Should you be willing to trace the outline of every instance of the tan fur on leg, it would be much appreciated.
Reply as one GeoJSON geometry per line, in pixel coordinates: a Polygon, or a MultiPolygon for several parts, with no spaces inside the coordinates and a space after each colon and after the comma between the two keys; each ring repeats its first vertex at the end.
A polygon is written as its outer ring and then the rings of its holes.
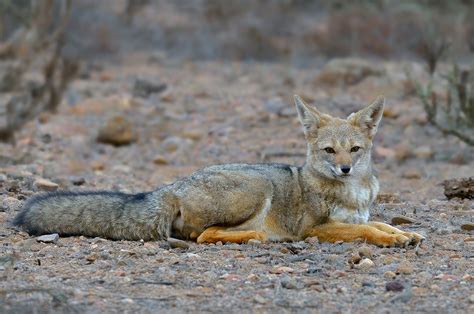
{"type": "Polygon", "coordinates": [[[417,233],[413,232],[406,232],[390,225],[386,224],[387,223],[377,222],[372,221],[367,223],[367,225],[371,226],[379,230],[392,234],[401,234],[409,238],[411,243],[418,244],[416,243],[422,242],[425,238],[421,235],[417,233]]]}
{"type": "Polygon", "coordinates": [[[327,242],[333,242],[340,241],[349,242],[359,240],[365,240],[370,243],[382,246],[403,246],[409,243],[409,238],[401,234],[390,234],[368,225],[353,224],[339,223],[335,222],[321,225],[314,227],[307,236],[317,236],[320,241],[327,242]]]}
{"type": "Polygon", "coordinates": [[[266,241],[267,237],[265,233],[263,232],[253,230],[243,231],[232,231],[222,227],[210,227],[205,230],[197,239],[197,243],[215,243],[220,241],[225,242],[242,243],[246,243],[249,239],[254,239],[262,241],[266,241]]]}

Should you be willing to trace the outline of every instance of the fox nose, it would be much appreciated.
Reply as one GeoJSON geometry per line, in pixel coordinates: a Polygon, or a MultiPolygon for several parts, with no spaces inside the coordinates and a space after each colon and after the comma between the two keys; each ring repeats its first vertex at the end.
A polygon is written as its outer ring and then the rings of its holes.
{"type": "Polygon", "coordinates": [[[344,165],[340,167],[341,170],[344,174],[348,174],[350,172],[351,168],[350,166],[344,165]]]}

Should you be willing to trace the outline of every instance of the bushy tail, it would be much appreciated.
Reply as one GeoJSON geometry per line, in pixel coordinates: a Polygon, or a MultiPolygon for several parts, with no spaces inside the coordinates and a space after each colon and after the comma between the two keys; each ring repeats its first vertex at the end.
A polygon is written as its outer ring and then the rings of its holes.
{"type": "Polygon", "coordinates": [[[158,191],[136,194],[128,194],[116,192],[98,191],[100,192],[57,192],[35,196],[28,201],[14,220],[13,224],[19,226],[30,234],[36,235],[50,233],[58,233],[62,235],[80,235],[113,239],[138,240],[156,240],[169,236],[174,215],[173,204],[166,204],[163,195],[158,191]]]}

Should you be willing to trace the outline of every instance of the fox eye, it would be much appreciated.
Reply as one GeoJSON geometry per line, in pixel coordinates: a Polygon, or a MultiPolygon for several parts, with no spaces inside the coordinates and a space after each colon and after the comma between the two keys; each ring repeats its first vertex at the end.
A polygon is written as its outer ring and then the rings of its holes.
{"type": "Polygon", "coordinates": [[[359,151],[360,147],[359,146],[355,146],[351,148],[351,152],[355,152],[359,151]]]}
{"type": "Polygon", "coordinates": [[[330,147],[328,147],[324,148],[325,151],[330,154],[335,154],[335,150],[334,149],[330,147]]]}

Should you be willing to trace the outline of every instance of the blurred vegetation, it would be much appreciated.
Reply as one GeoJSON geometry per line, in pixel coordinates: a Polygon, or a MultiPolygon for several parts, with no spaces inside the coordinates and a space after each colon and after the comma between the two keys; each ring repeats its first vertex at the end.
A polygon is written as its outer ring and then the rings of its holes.
{"type": "Polygon", "coordinates": [[[441,91],[435,91],[433,79],[425,86],[417,85],[418,96],[423,104],[429,122],[445,134],[453,135],[470,145],[474,147],[474,68],[464,69],[460,69],[458,65],[454,65],[450,73],[443,76],[445,82],[444,87],[441,91]]]}
{"type": "Polygon", "coordinates": [[[8,141],[12,140],[13,135],[23,124],[43,111],[55,111],[68,84],[75,74],[77,67],[74,62],[63,57],[62,52],[65,41],[65,34],[71,11],[71,0],[27,0],[14,1],[2,0],[0,4],[0,32],[5,40],[0,43],[0,140],[8,141]],[[27,77],[27,73],[39,74],[32,78],[32,74],[27,77]]]}

